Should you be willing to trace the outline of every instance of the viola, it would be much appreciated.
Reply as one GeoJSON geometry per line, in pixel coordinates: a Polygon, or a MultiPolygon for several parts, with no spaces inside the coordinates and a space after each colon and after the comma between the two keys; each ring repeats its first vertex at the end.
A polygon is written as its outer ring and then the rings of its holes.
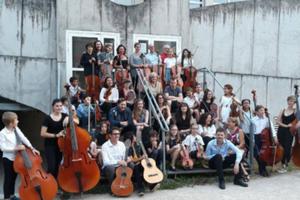
{"type": "Polygon", "coordinates": [[[101,83],[99,76],[95,75],[95,65],[93,61],[92,66],[92,74],[84,77],[86,81],[87,87],[86,91],[89,96],[91,97],[92,101],[92,102],[96,102],[94,101],[99,100],[99,94],[101,83]]]}
{"type": "MultiPolygon", "coordinates": [[[[100,172],[96,160],[92,159],[88,154],[87,149],[89,148],[92,138],[86,130],[79,127],[74,123],[73,117],[69,117],[69,124],[66,130],[65,137],[58,139],[58,145],[60,150],[63,154],[63,162],[59,168],[58,178],[58,182],[60,186],[64,191],[72,193],[81,193],[88,190],[93,188],[99,181],[100,177],[100,172]]],[[[69,108],[69,112],[70,116],[73,116],[73,113],[70,100],[69,87],[66,87],[67,92],[68,96],[69,108]]]]}
{"type": "MultiPolygon", "coordinates": [[[[132,182],[131,179],[133,173],[132,169],[127,166],[119,166],[116,170],[116,177],[112,183],[111,188],[112,193],[117,196],[120,197],[126,197],[130,196],[133,192],[134,187],[132,182]]],[[[126,149],[125,158],[125,162],[127,159],[128,153],[128,149],[130,145],[130,140],[128,140],[125,143],[126,149]]]]}
{"type": "MultiPolygon", "coordinates": [[[[39,155],[34,155],[30,149],[26,148],[26,150],[21,151],[17,153],[14,163],[14,169],[21,177],[21,184],[19,188],[19,193],[21,200],[53,200],[56,196],[58,188],[57,183],[54,177],[50,174],[46,173],[42,166],[42,159],[39,155]]],[[[15,129],[17,141],[20,145],[22,143],[19,135],[15,129]]]]}
{"type": "Polygon", "coordinates": [[[186,79],[186,80],[183,85],[184,90],[185,89],[189,87],[193,88],[194,90],[197,84],[196,77],[197,79],[197,69],[195,67],[191,66],[189,67],[184,69],[184,75],[186,79]]]}
{"type": "Polygon", "coordinates": [[[194,164],[193,160],[189,157],[189,153],[187,149],[181,144],[180,145],[181,149],[180,153],[182,160],[182,164],[183,168],[188,169],[186,168],[192,169],[194,165],[194,164]]]}
{"type": "Polygon", "coordinates": [[[296,106],[296,119],[292,122],[292,126],[290,129],[291,133],[295,136],[295,143],[293,147],[292,148],[292,160],[295,165],[299,167],[300,167],[300,129],[296,127],[300,119],[300,112],[298,98],[299,97],[298,92],[298,85],[295,85],[294,88],[295,88],[296,106]]]}

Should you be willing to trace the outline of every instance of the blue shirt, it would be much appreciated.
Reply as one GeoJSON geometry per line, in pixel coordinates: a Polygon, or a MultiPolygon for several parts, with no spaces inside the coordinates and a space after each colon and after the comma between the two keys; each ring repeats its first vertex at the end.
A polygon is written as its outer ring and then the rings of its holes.
{"type": "Polygon", "coordinates": [[[111,108],[108,118],[111,125],[111,127],[115,127],[114,126],[121,128],[122,127],[124,127],[119,123],[123,121],[128,121],[128,126],[132,125],[132,113],[130,109],[126,107],[127,108],[123,111],[120,110],[118,106],[111,108]]]}
{"type": "Polygon", "coordinates": [[[215,155],[220,154],[223,158],[223,159],[228,155],[228,151],[231,150],[236,153],[236,163],[240,163],[240,160],[241,162],[243,156],[243,152],[234,145],[233,143],[226,139],[224,139],[222,146],[218,146],[217,144],[217,140],[215,138],[208,143],[206,150],[206,155],[208,159],[210,159],[214,157],[215,155]]]}
{"type": "Polygon", "coordinates": [[[150,51],[147,55],[146,53],[146,56],[147,60],[151,66],[152,68],[153,66],[154,65],[158,65],[159,59],[159,58],[156,52],[151,53],[150,51]]]}

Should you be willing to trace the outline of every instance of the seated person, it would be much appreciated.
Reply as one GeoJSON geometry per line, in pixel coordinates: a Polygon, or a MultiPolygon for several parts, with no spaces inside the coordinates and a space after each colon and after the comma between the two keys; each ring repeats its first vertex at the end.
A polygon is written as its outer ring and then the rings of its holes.
{"type": "Polygon", "coordinates": [[[120,136],[120,132],[119,128],[113,127],[110,135],[110,139],[103,144],[102,147],[103,167],[102,165],[103,172],[107,179],[108,179],[109,185],[110,187],[115,177],[115,172],[116,168],[122,165],[123,166],[127,166],[127,162],[125,160],[125,154],[126,148],[123,142],[119,141],[120,136]]]}
{"type": "Polygon", "coordinates": [[[190,87],[189,86],[186,90],[186,96],[183,101],[185,103],[189,106],[190,110],[197,122],[199,121],[200,115],[199,110],[197,109],[200,104],[199,105],[194,95],[193,94],[193,89],[190,87]]]}
{"type": "Polygon", "coordinates": [[[127,107],[125,98],[124,100],[122,97],[118,102],[118,105],[110,110],[108,119],[110,123],[111,127],[117,127],[121,129],[121,136],[123,136],[126,132],[135,130],[135,128],[133,125],[132,118],[132,114],[131,110],[127,107]]]}
{"type": "Polygon", "coordinates": [[[78,108],[77,109],[77,115],[79,119],[80,128],[81,127],[85,129],[88,129],[88,126],[91,121],[88,121],[94,119],[95,111],[91,104],[91,97],[87,96],[84,96],[83,99],[83,103],[79,104],[78,108]]]}
{"type": "Polygon", "coordinates": [[[82,89],[79,85],[79,83],[78,78],[74,77],[71,77],[69,80],[70,84],[70,88],[69,88],[71,99],[71,104],[75,105],[76,108],[82,101],[81,100],[83,96],[83,93],[86,91],[82,89]]]}
{"type": "Polygon", "coordinates": [[[179,133],[181,140],[184,140],[187,135],[191,132],[191,130],[190,128],[192,123],[195,123],[195,121],[187,104],[182,102],[178,110],[175,115],[175,116],[176,117],[171,120],[177,123],[176,124],[179,130],[179,133]]]}
{"type": "Polygon", "coordinates": [[[152,130],[149,134],[149,141],[146,145],[145,143],[145,147],[149,157],[154,159],[158,168],[161,168],[162,156],[163,154],[160,142],[159,143],[159,138],[158,133],[154,130],[152,130]]]}
{"type": "Polygon", "coordinates": [[[166,98],[168,102],[171,107],[171,112],[174,113],[177,111],[179,106],[177,105],[183,101],[183,96],[181,88],[177,86],[177,79],[171,79],[170,84],[170,85],[166,87],[164,91],[165,95],[165,99],[166,98]]]}
{"type": "Polygon", "coordinates": [[[186,149],[187,147],[191,158],[197,160],[198,160],[201,158],[203,158],[203,147],[204,143],[201,136],[199,135],[198,130],[198,125],[194,123],[194,124],[191,125],[191,134],[189,134],[183,141],[182,143],[186,149]]]}
{"type": "Polygon", "coordinates": [[[180,137],[178,131],[178,127],[174,124],[172,125],[171,125],[169,134],[166,140],[166,147],[167,157],[171,159],[171,170],[174,171],[176,170],[176,166],[175,168],[176,162],[177,160],[181,149],[180,144],[180,137]]]}
{"type": "Polygon", "coordinates": [[[99,95],[100,104],[101,108],[105,115],[106,116],[108,116],[109,111],[111,108],[116,106],[117,102],[119,99],[119,93],[118,89],[114,86],[113,81],[111,77],[106,77],[104,84],[104,86],[101,90],[100,94],[99,95]]]}
{"type": "Polygon", "coordinates": [[[233,173],[234,171],[234,184],[245,187],[249,186],[242,180],[241,175],[242,173],[240,164],[243,156],[243,152],[236,147],[233,143],[226,139],[225,138],[224,128],[218,128],[216,132],[216,139],[211,140],[208,144],[207,147],[206,152],[206,156],[209,161],[209,167],[212,169],[216,169],[217,171],[219,182],[219,188],[221,189],[225,189],[225,182],[224,178],[223,169],[227,168],[234,164],[233,173]],[[229,151],[233,152],[235,153],[229,153],[229,151]]]}
{"type": "Polygon", "coordinates": [[[213,123],[212,114],[207,112],[202,115],[201,115],[199,123],[199,133],[202,137],[204,142],[204,150],[206,150],[207,145],[209,142],[210,141],[215,138],[216,130],[216,128],[214,124],[213,123]]]}
{"type": "Polygon", "coordinates": [[[133,121],[133,123],[136,127],[136,136],[140,139],[142,136],[142,132],[144,129],[145,128],[149,127],[149,112],[148,110],[144,108],[144,101],[141,99],[137,99],[135,102],[133,112],[133,117],[132,115],[133,121]]]}

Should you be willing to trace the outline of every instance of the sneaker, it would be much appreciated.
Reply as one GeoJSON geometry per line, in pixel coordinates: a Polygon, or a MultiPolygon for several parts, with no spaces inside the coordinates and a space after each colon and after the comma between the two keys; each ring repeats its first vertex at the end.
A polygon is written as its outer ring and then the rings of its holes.
{"type": "Polygon", "coordinates": [[[21,199],[15,196],[12,196],[11,198],[10,196],[10,200],[19,200],[21,199]]]}
{"type": "Polygon", "coordinates": [[[224,180],[220,180],[219,183],[219,188],[223,190],[225,190],[226,186],[225,185],[225,181],[224,180]]]}
{"type": "Polygon", "coordinates": [[[241,178],[238,178],[234,180],[234,184],[237,185],[244,187],[248,187],[248,184],[244,182],[241,178]]]}
{"type": "Polygon", "coordinates": [[[157,191],[160,187],[160,183],[158,183],[152,186],[150,186],[150,191],[153,192],[157,191]]]}
{"type": "Polygon", "coordinates": [[[139,190],[138,191],[138,196],[142,197],[142,195],[143,197],[145,193],[143,189],[139,190]]]}
{"type": "Polygon", "coordinates": [[[281,173],[286,173],[288,171],[284,168],[280,168],[282,169],[278,169],[277,172],[283,174],[281,173]]]}

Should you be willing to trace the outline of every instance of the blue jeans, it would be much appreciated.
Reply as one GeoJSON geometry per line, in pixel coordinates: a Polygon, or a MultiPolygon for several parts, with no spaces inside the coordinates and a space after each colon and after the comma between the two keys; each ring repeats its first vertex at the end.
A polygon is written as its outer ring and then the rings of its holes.
{"type": "Polygon", "coordinates": [[[166,68],[166,69],[165,73],[166,71],[165,76],[165,80],[168,84],[170,82],[171,78],[171,69],[170,68],[166,68]]]}

